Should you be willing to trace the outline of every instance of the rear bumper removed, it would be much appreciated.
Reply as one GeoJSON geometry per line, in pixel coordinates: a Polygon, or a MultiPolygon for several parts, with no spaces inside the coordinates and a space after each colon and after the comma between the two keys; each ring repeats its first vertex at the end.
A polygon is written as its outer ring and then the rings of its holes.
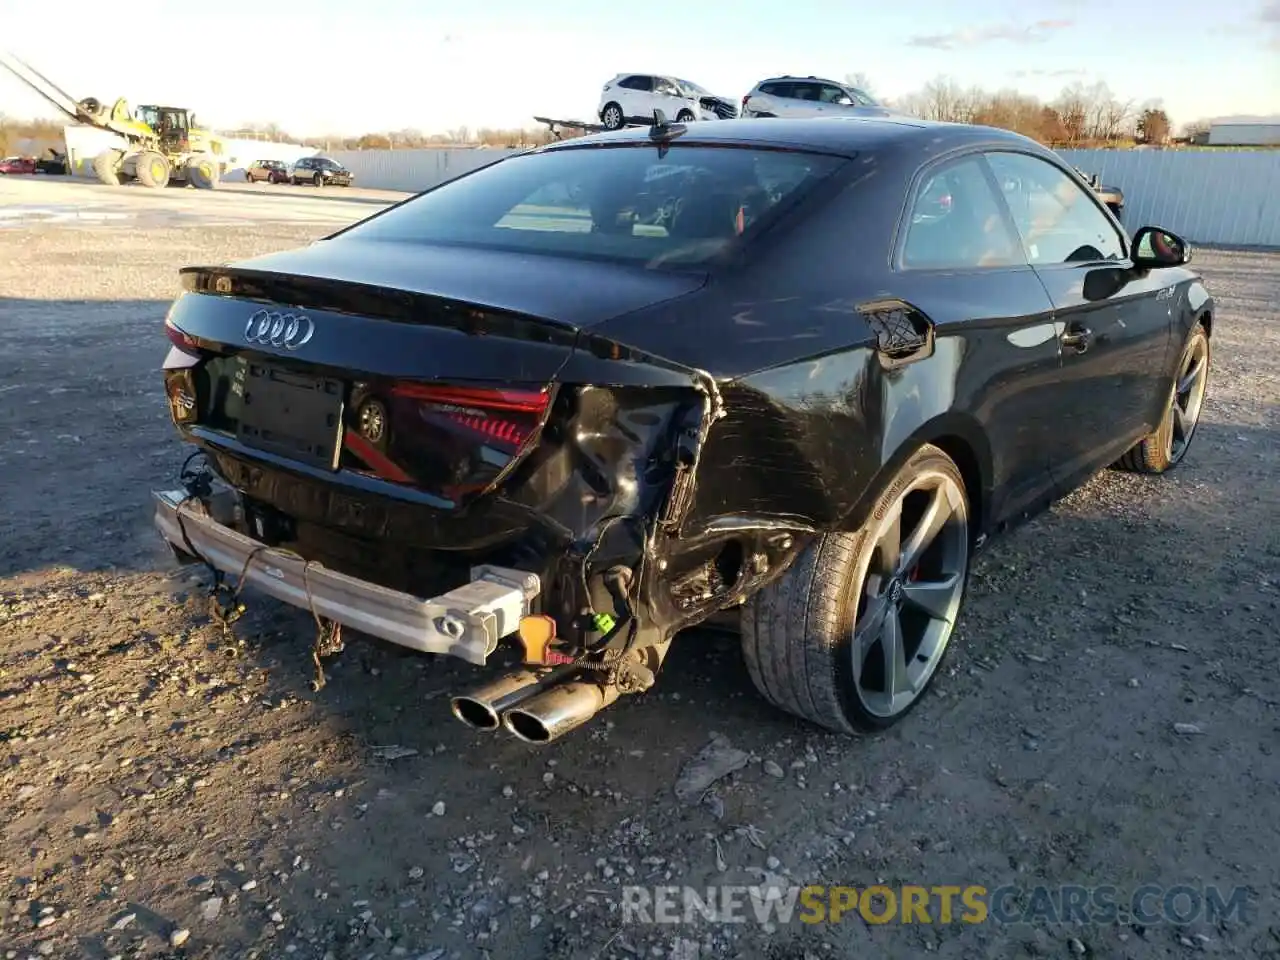
{"type": "Polygon", "coordinates": [[[340,573],[286,551],[270,547],[230,527],[237,506],[235,493],[224,488],[205,500],[191,499],[184,490],[153,491],[155,527],[181,560],[189,563],[203,560],[220,571],[283,602],[373,636],[418,651],[452,656],[482,666],[503,637],[513,634],[542,588],[537,574],[489,565],[471,568],[470,582],[439,596],[425,599],[340,573]]]}

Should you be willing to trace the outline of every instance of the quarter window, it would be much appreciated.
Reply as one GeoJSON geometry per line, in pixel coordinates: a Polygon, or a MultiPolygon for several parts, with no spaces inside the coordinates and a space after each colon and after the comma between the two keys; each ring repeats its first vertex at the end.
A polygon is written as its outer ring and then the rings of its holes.
{"type": "Polygon", "coordinates": [[[1028,263],[1039,265],[1120,260],[1125,257],[1124,241],[1087,191],[1056,166],[1038,157],[1010,152],[992,152],[987,157],[1021,237],[1028,263]]]}
{"type": "Polygon", "coordinates": [[[948,163],[929,173],[916,191],[909,215],[908,230],[903,251],[903,266],[912,269],[966,269],[1007,267],[1026,263],[988,179],[980,158],[975,156],[948,163]]]}

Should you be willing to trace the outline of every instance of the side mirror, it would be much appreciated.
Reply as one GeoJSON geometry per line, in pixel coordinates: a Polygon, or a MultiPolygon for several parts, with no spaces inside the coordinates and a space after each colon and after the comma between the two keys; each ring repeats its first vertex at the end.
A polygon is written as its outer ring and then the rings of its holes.
{"type": "Polygon", "coordinates": [[[1158,227],[1145,226],[1138,229],[1133,235],[1130,258],[1137,269],[1151,269],[1184,265],[1190,261],[1192,256],[1190,245],[1180,237],[1158,227]]]}

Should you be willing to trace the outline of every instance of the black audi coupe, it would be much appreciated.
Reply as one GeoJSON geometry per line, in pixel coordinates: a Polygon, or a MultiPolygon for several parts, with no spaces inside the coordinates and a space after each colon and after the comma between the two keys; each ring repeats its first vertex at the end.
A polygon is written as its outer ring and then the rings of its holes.
{"type": "Polygon", "coordinates": [[[1158,475],[1181,462],[1194,434],[1207,384],[1214,305],[1179,236],[1148,226],[1129,236],[1077,172],[1054,153],[1009,131],[897,119],[752,120],[683,126],[655,115],[654,125],[575,139],[515,155],[430,189],[303,249],[181,271],[183,290],[168,314],[164,380],[172,418],[193,451],[177,485],[155,493],[155,523],[180,560],[210,567],[218,609],[237,609],[242,585],[310,611],[317,625],[316,662],[341,647],[340,627],[482,666],[504,645],[522,664],[453,697],[452,712],[470,726],[545,744],[624,696],[651,688],[677,631],[737,612],[748,671],[762,695],[778,707],[834,731],[884,728],[908,714],[936,675],[961,608],[973,551],[1110,465],[1158,475]]]}

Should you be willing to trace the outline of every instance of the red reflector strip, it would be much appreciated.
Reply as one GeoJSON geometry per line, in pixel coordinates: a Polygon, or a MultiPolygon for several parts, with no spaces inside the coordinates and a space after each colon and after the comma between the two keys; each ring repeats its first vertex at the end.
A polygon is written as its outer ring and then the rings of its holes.
{"type": "Polygon", "coordinates": [[[370,468],[386,479],[402,483],[412,483],[412,477],[370,443],[350,429],[345,429],[344,434],[344,445],[370,468]]]}
{"type": "Polygon", "coordinates": [[[198,350],[197,341],[193,338],[175,326],[167,317],[164,323],[165,332],[169,340],[177,347],[190,351],[194,351],[198,350]]]}
{"type": "Polygon", "coordinates": [[[535,391],[507,389],[470,388],[410,383],[402,383],[391,387],[393,395],[436,404],[480,407],[486,410],[501,410],[540,415],[545,411],[549,403],[549,394],[547,390],[535,391]]]}

